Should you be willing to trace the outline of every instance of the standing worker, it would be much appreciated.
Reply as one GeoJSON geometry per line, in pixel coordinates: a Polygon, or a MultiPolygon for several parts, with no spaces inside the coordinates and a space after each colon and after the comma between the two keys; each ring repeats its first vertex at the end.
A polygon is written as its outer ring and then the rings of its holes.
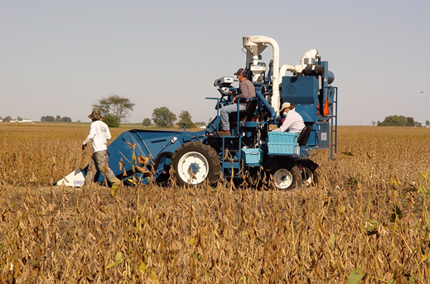
{"type": "Polygon", "coordinates": [[[107,142],[111,137],[111,135],[108,126],[101,120],[102,118],[99,110],[93,110],[91,114],[88,116],[92,121],[90,129],[90,133],[82,145],[82,150],[84,150],[88,142],[92,142],[93,151],[92,158],[89,164],[87,173],[85,177],[85,181],[86,185],[90,185],[92,183],[94,175],[97,171],[102,172],[105,177],[112,186],[111,194],[114,195],[116,191],[120,187],[121,181],[115,176],[113,172],[109,167],[107,160],[108,159],[107,152],[107,142]],[[94,169],[95,166],[96,172],[94,169]]]}
{"type": "MultiPolygon", "coordinates": [[[[233,102],[235,104],[225,106],[220,109],[221,125],[221,131],[219,131],[219,135],[230,135],[230,126],[228,114],[232,112],[237,112],[237,107],[236,103],[239,98],[243,99],[247,99],[256,97],[256,93],[255,88],[252,82],[247,79],[247,71],[241,67],[234,75],[236,75],[240,83],[239,86],[239,90],[238,94],[234,97],[233,102]]],[[[241,102],[239,106],[239,110],[245,110],[247,102],[241,102]]]]}
{"type": "Polygon", "coordinates": [[[279,128],[278,128],[273,131],[281,132],[285,132],[285,131],[293,133],[300,133],[303,129],[305,126],[304,121],[301,115],[295,111],[295,105],[288,102],[286,102],[282,104],[281,109],[281,113],[283,112],[286,117],[282,124],[279,128]]]}

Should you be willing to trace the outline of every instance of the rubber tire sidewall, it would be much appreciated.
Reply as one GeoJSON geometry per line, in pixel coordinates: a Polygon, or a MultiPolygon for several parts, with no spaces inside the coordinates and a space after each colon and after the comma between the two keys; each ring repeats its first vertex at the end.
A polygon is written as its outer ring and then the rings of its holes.
{"type": "Polygon", "coordinates": [[[272,171],[272,173],[273,177],[277,170],[283,169],[288,170],[291,174],[293,179],[291,185],[286,188],[281,188],[276,185],[274,181],[273,184],[278,190],[291,190],[297,187],[297,186],[301,186],[303,182],[302,182],[300,169],[296,166],[281,166],[276,169],[272,171]]]}
{"type": "MultiPolygon", "coordinates": [[[[171,160],[174,154],[174,153],[167,151],[159,155],[154,164],[154,170],[157,170],[160,162],[161,158],[165,157],[169,157],[171,160]]],[[[171,166],[172,162],[165,171],[166,170],[167,173],[166,174],[162,173],[157,177],[156,181],[157,183],[161,183],[166,182],[169,178],[169,170],[171,166]]]]}
{"type": "Polygon", "coordinates": [[[192,141],[194,142],[189,142],[179,147],[176,151],[172,157],[172,165],[174,172],[174,176],[178,185],[188,185],[195,186],[203,182],[192,185],[182,179],[179,174],[178,168],[178,164],[182,156],[190,152],[196,152],[200,154],[206,158],[208,165],[209,169],[207,174],[206,179],[210,184],[216,184],[218,181],[221,173],[220,166],[220,159],[214,149],[208,145],[206,145],[199,141],[192,141]]]}

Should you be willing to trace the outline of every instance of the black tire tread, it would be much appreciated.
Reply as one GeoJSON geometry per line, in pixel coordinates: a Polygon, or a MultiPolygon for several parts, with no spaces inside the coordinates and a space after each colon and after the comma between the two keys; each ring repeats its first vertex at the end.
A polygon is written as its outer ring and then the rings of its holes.
{"type": "MultiPolygon", "coordinates": [[[[210,167],[209,172],[207,178],[210,184],[216,184],[218,181],[221,174],[221,165],[220,167],[221,162],[218,156],[216,151],[210,146],[203,143],[199,141],[193,141],[185,144],[179,147],[173,155],[172,158],[172,165],[175,171],[177,170],[177,164],[182,156],[186,153],[191,151],[195,151],[200,153],[204,155],[208,161],[210,167]]],[[[179,185],[186,185],[186,182],[182,181],[175,172],[176,180],[179,185]]]]}

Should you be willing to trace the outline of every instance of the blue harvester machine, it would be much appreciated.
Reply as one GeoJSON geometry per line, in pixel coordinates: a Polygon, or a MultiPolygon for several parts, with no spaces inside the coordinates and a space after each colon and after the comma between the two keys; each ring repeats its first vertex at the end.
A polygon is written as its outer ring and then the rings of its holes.
{"type": "MultiPolygon", "coordinates": [[[[214,82],[221,96],[211,99],[216,102],[217,117],[202,131],[197,132],[181,131],[144,130],[132,130],[124,132],[108,146],[109,164],[115,175],[126,183],[149,183],[151,179],[157,182],[165,182],[173,175],[179,185],[197,185],[207,180],[211,184],[217,183],[221,176],[228,179],[240,179],[245,177],[262,178],[272,177],[273,185],[280,189],[289,189],[304,183],[315,183],[317,179],[316,169],[318,165],[309,158],[314,149],[329,149],[332,160],[337,151],[337,88],[330,85],[334,80],[334,74],[328,70],[328,61],[322,61],[317,50],[313,49],[303,54],[299,65],[279,65],[279,46],[275,40],[264,36],[243,36],[243,47],[247,50],[246,60],[247,78],[253,82],[256,90],[256,98],[247,101],[247,109],[230,114],[231,136],[219,136],[220,124],[219,110],[222,106],[232,104],[230,90],[234,90],[237,80],[230,76],[221,77],[214,82]],[[302,115],[306,126],[300,134],[283,132],[273,132],[281,118],[279,112],[282,102],[289,102],[295,104],[296,111],[302,115]],[[261,59],[261,54],[269,44],[273,49],[273,57],[267,67],[261,59]]],[[[82,186],[87,168],[81,171],[79,168],[57,183],[72,186],[82,186]]],[[[103,182],[104,176],[100,174],[94,178],[99,182],[103,182]]]]}

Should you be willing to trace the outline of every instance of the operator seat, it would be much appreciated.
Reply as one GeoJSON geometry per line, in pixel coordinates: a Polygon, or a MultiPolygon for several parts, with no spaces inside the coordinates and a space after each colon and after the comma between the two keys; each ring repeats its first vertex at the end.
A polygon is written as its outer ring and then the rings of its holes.
{"type": "MultiPolygon", "coordinates": [[[[254,100],[248,100],[247,103],[245,110],[240,110],[239,113],[239,120],[250,121],[255,117],[254,113],[257,106],[258,100],[256,99],[252,99],[254,100]]],[[[236,124],[237,122],[237,112],[232,112],[230,113],[229,114],[229,120],[231,124],[236,124]]]]}
{"type": "Polygon", "coordinates": [[[297,141],[300,147],[301,146],[306,145],[307,142],[309,138],[312,127],[308,126],[305,126],[300,133],[297,141]]]}

